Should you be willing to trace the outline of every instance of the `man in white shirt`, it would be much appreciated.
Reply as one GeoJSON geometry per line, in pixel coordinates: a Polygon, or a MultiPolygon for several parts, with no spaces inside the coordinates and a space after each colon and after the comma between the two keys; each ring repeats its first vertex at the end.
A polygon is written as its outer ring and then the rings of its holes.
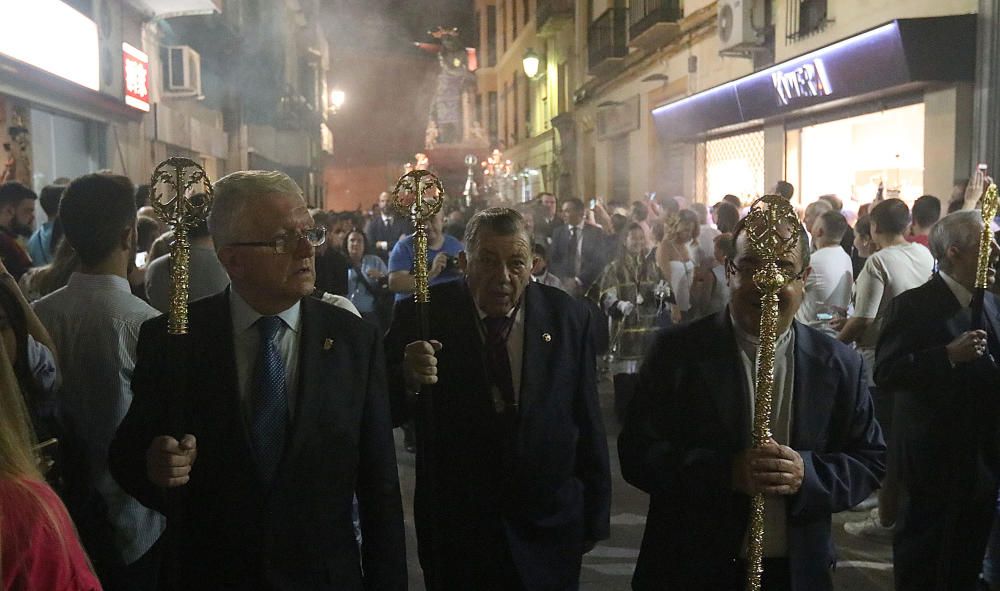
{"type": "Polygon", "coordinates": [[[849,304],[853,285],[853,271],[851,258],[840,246],[841,239],[848,226],[846,219],[839,212],[827,211],[817,218],[812,228],[813,244],[817,247],[810,260],[810,272],[805,282],[805,292],[803,301],[796,315],[796,319],[832,336],[837,333],[828,323],[838,311],[845,313],[849,304]]]}
{"type": "Polygon", "coordinates": [[[136,249],[136,213],[132,183],[126,177],[92,174],[76,178],[66,189],[60,205],[60,216],[67,239],[81,259],[80,271],[71,275],[67,285],[34,303],[36,313],[48,330],[59,352],[63,383],[59,396],[60,404],[82,448],[75,455],[88,465],[81,482],[70,483],[72,490],[86,491],[83,498],[73,497],[68,503],[84,544],[105,590],[155,589],[159,567],[159,538],[165,527],[164,516],[148,508],[122,490],[108,472],[108,450],[116,429],[132,403],[131,380],[140,325],[159,313],[132,293],[126,277],[136,249]],[[106,516],[93,509],[101,500],[106,506],[106,516]]]}

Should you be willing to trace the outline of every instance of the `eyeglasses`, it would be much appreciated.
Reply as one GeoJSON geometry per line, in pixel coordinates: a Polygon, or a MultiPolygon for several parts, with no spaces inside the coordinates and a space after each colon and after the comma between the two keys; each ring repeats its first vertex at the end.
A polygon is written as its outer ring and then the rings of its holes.
{"type": "Polygon", "coordinates": [[[272,240],[266,241],[238,242],[228,244],[231,246],[269,247],[277,254],[285,254],[291,252],[299,245],[301,240],[305,239],[312,247],[318,247],[325,243],[326,239],[326,227],[320,226],[306,229],[300,232],[287,233],[272,240]]]}
{"type": "MultiPolygon", "coordinates": [[[[738,275],[744,278],[752,278],[754,274],[761,267],[757,265],[746,264],[738,266],[731,260],[727,264],[728,271],[734,275],[738,275]]],[[[804,269],[796,273],[795,266],[791,263],[779,263],[779,270],[785,277],[790,277],[789,281],[797,281],[803,279],[806,270],[804,269]]]]}

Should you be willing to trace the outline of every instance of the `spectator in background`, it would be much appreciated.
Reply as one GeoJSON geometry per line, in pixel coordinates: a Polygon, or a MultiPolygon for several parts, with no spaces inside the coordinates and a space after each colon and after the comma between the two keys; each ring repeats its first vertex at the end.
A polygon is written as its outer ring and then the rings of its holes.
{"type": "Polygon", "coordinates": [[[912,220],[909,231],[906,235],[906,239],[911,242],[915,242],[929,248],[929,236],[932,226],[937,222],[941,215],[941,202],[937,197],[930,195],[925,195],[920,197],[914,202],[912,210],[912,220]]]}
{"type": "Polygon", "coordinates": [[[343,242],[348,233],[339,231],[339,226],[343,225],[340,215],[318,210],[312,216],[315,227],[325,227],[327,234],[327,240],[316,249],[315,261],[316,277],[315,287],[323,292],[346,297],[348,293],[348,281],[347,277],[348,263],[346,254],[343,250],[343,242]],[[338,233],[341,237],[341,243],[337,244],[331,242],[338,233]]]}
{"type": "Polygon", "coordinates": [[[92,174],[74,179],[65,190],[59,213],[68,240],[81,258],[81,270],[71,276],[67,286],[39,300],[33,307],[51,335],[59,352],[63,384],[59,394],[60,407],[73,432],[79,434],[79,459],[86,467],[72,487],[93,494],[80,496],[69,506],[104,585],[107,590],[132,590],[155,589],[159,573],[160,547],[157,542],[166,525],[163,516],[141,504],[122,490],[108,472],[108,450],[116,429],[132,403],[131,380],[140,325],[160,313],[131,293],[126,276],[134,261],[137,229],[133,187],[126,177],[92,174]]]}
{"type": "Polygon", "coordinates": [[[137,218],[137,240],[136,251],[137,249],[136,265],[142,267],[153,261],[148,255],[153,244],[159,236],[160,224],[156,219],[143,216],[137,218]]]}
{"type": "Polygon", "coordinates": [[[136,187],[135,194],[135,202],[137,211],[145,207],[150,206],[150,197],[151,187],[147,184],[141,184],[136,187]]]}
{"type": "MultiPolygon", "coordinates": [[[[203,221],[190,230],[189,236],[191,244],[189,259],[189,302],[218,293],[229,285],[229,277],[219,261],[206,222],[203,221]]],[[[160,312],[165,313],[169,312],[172,258],[169,254],[148,263],[145,278],[145,290],[147,302],[160,312]]]]}
{"type": "MultiPolygon", "coordinates": [[[[651,227],[649,223],[649,209],[646,201],[637,200],[632,203],[630,211],[629,222],[637,224],[642,228],[646,235],[646,242],[651,244],[652,238],[652,234],[651,227]]],[[[614,229],[613,218],[612,220],[612,234],[619,235],[614,229]]],[[[621,244],[625,241],[622,240],[617,243],[621,244]]]]}
{"type": "Polygon", "coordinates": [[[378,198],[378,207],[364,229],[366,237],[372,242],[376,254],[385,261],[388,261],[389,256],[398,241],[404,236],[413,232],[412,224],[409,219],[395,211],[391,204],[391,195],[387,192],[381,192],[378,198]]]}
{"type": "Polygon", "coordinates": [[[603,271],[607,261],[607,239],[603,230],[598,226],[586,223],[585,218],[586,211],[583,202],[574,197],[563,201],[562,211],[565,224],[556,228],[553,234],[550,252],[550,270],[562,280],[563,289],[572,295],[579,296],[584,295],[598,279],[603,271]]]}
{"type": "MultiPolygon", "coordinates": [[[[463,250],[462,243],[453,237],[443,233],[443,225],[442,214],[439,212],[430,218],[426,227],[428,247],[427,260],[429,286],[462,279],[462,274],[458,268],[457,261],[458,254],[463,250]]],[[[415,290],[416,282],[413,272],[415,256],[415,246],[412,234],[398,241],[389,258],[388,269],[389,273],[388,288],[396,294],[396,301],[404,300],[415,290]]]]}
{"type": "Polygon", "coordinates": [[[26,249],[22,244],[20,238],[26,233],[30,235],[32,226],[34,222],[34,209],[37,196],[31,189],[16,181],[8,181],[0,185],[0,259],[12,275],[19,280],[24,273],[33,265],[26,249]]]}
{"type": "Polygon", "coordinates": [[[551,243],[551,239],[555,228],[563,224],[563,220],[558,213],[557,204],[557,200],[554,194],[547,192],[538,194],[536,211],[534,216],[534,233],[535,243],[544,244],[547,248],[551,243]]]}
{"type": "Polygon", "coordinates": [[[737,212],[741,211],[743,206],[742,201],[738,196],[731,194],[726,194],[722,199],[723,202],[726,202],[732,205],[736,208],[737,212]]]}
{"type": "Polygon", "coordinates": [[[674,295],[676,305],[671,307],[671,319],[674,325],[688,319],[692,307],[691,296],[691,289],[694,278],[695,265],[688,248],[698,228],[697,217],[690,211],[684,210],[668,219],[665,225],[665,235],[657,250],[656,259],[662,275],[667,278],[674,295]]]}
{"type": "Polygon", "coordinates": [[[740,209],[729,201],[725,200],[716,204],[713,209],[713,215],[717,230],[721,233],[733,233],[740,218],[740,209]]]}
{"type": "Polygon", "coordinates": [[[813,241],[811,233],[818,218],[823,214],[832,210],[832,206],[826,200],[818,200],[809,204],[805,209],[803,216],[803,225],[810,239],[810,246],[814,252],[817,247],[813,241]]]}
{"type": "Polygon", "coordinates": [[[826,211],[816,220],[812,228],[813,244],[816,248],[810,259],[810,272],[806,278],[804,288],[804,297],[796,315],[796,320],[835,337],[837,332],[828,323],[836,316],[846,316],[853,288],[853,270],[851,258],[841,247],[840,242],[848,225],[843,215],[835,211],[826,211]]]}
{"type": "MultiPolygon", "coordinates": [[[[845,214],[845,219],[849,222],[841,241],[841,246],[848,255],[852,255],[854,239],[854,233],[851,226],[852,219],[845,214]]],[[[833,211],[844,214],[843,207],[843,202],[836,194],[825,194],[817,199],[825,201],[831,205],[833,211]]],[[[846,212],[850,214],[853,212],[846,212]]]]}
{"type": "Polygon", "coordinates": [[[696,258],[696,264],[700,266],[705,266],[711,268],[719,264],[714,257],[715,245],[715,237],[719,235],[720,231],[713,227],[708,220],[708,207],[703,203],[698,202],[691,205],[690,210],[694,212],[698,219],[699,227],[699,231],[697,240],[698,250],[698,255],[696,258]]]}
{"type": "Polygon", "coordinates": [[[780,196],[784,198],[790,202],[794,195],[794,186],[790,183],[784,180],[779,180],[775,187],[775,193],[780,196]]]}
{"type": "Polygon", "coordinates": [[[380,328],[380,333],[384,333],[388,328],[389,317],[385,313],[392,309],[380,306],[388,290],[388,270],[384,261],[376,255],[368,254],[369,248],[367,237],[361,230],[355,230],[348,234],[344,248],[348,256],[348,288],[347,295],[362,317],[380,328]]]}
{"type": "Polygon", "coordinates": [[[65,238],[62,238],[56,248],[52,262],[44,266],[31,268],[22,276],[18,283],[20,289],[29,302],[33,302],[66,285],[71,275],[79,269],[79,258],[76,252],[65,238]]]}
{"type": "Polygon", "coordinates": [[[856,281],[867,259],[878,250],[878,246],[871,237],[871,230],[870,217],[866,215],[859,218],[856,223],[854,228],[855,234],[855,239],[853,244],[852,259],[853,274],[856,281]]]}
{"type": "Polygon", "coordinates": [[[37,228],[28,241],[27,250],[34,266],[48,265],[52,260],[57,245],[62,235],[62,230],[58,222],[58,212],[59,202],[65,186],[61,185],[48,185],[43,188],[39,197],[39,201],[43,211],[47,217],[47,221],[37,228]]]}
{"type": "Polygon", "coordinates": [[[5,590],[42,591],[56,590],[77,591],[100,591],[101,587],[78,540],[74,526],[62,501],[45,482],[35,456],[36,440],[13,368],[16,352],[11,350],[10,326],[3,329],[4,338],[0,340],[0,410],[0,482],[0,588],[5,590]]]}
{"type": "Polygon", "coordinates": [[[546,285],[562,289],[562,281],[548,270],[547,251],[546,247],[538,242],[533,245],[533,252],[531,274],[531,280],[546,285]]]}
{"type": "Polygon", "coordinates": [[[466,222],[463,212],[459,209],[454,209],[447,214],[447,221],[443,228],[443,232],[461,241],[464,237],[465,228],[466,222]]]}

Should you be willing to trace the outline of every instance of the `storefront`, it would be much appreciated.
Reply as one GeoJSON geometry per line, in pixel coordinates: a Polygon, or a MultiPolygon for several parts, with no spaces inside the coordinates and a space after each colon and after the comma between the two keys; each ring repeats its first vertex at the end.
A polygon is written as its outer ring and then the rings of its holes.
{"type": "MultiPolygon", "coordinates": [[[[12,26],[0,39],[0,141],[4,149],[0,175],[23,182],[37,190],[59,178],[69,178],[102,169],[129,172],[127,160],[136,158],[132,147],[138,145],[138,123],[149,108],[148,64],[143,53],[123,41],[123,17],[119,8],[112,16],[111,3],[102,3],[99,9],[103,18],[90,18],[58,0],[7,3],[7,15],[12,26]]],[[[139,27],[135,25],[129,29],[137,36],[139,27]]]]}
{"type": "Polygon", "coordinates": [[[695,180],[690,190],[700,202],[715,202],[729,192],[748,202],[770,190],[778,179],[787,179],[796,186],[796,204],[809,202],[824,194],[838,194],[850,209],[872,200],[880,183],[888,196],[898,196],[910,202],[928,191],[947,199],[953,180],[970,174],[972,86],[975,60],[975,15],[898,20],[758,72],[652,110],[660,142],[665,145],[694,144],[695,180]]]}

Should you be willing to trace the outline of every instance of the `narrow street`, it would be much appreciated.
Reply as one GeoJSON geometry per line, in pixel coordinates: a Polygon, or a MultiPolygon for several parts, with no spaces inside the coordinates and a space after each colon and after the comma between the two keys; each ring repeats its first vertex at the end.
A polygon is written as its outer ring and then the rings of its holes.
{"type": "MultiPolygon", "coordinates": [[[[611,381],[605,378],[600,385],[601,400],[608,432],[613,481],[613,499],[611,523],[611,537],[597,545],[585,558],[581,579],[580,591],[628,591],[643,532],[648,501],[646,495],[623,480],[619,469],[616,443],[619,427],[613,415],[611,381]]],[[[845,512],[833,516],[833,528],[839,559],[835,577],[835,589],[849,591],[892,591],[891,545],[887,543],[849,535],[843,531],[843,522],[863,520],[866,514],[862,512],[845,512]]],[[[402,449],[402,432],[396,429],[397,451],[407,531],[408,569],[411,590],[423,590],[423,580],[416,554],[416,540],[413,526],[412,503],[414,483],[414,456],[402,449]]]]}

